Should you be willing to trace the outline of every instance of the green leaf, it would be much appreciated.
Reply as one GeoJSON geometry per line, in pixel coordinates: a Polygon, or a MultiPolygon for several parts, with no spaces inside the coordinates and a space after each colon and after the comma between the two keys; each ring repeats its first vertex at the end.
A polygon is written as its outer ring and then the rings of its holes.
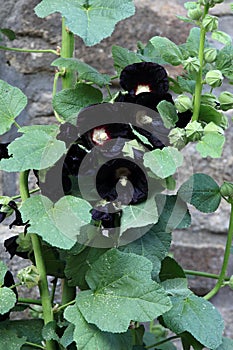
{"type": "Polygon", "coordinates": [[[15,333],[14,331],[11,331],[3,329],[2,331],[1,329],[0,347],[1,349],[8,350],[12,350],[21,349],[26,340],[26,337],[18,337],[15,333]]]}
{"type": "Polygon", "coordinates": [[[55,12],[60,12],[66,20],[66,24],[70,31],[80,36],[87,46],[92,46],[98,43],[103,39],[111,35],[117,22],[131,16],[135,13],[135,8],[132,0],[118,0],[117,2],[113,0],[93,0],[90,2],[83,0],[68,0],[65,7],[63,0],[43,0],[36,6],[35,11],[38,16],[43,18],[55,12]]]}
{"type": "Polygon", "coordinates": [[[167,101],[163,100],[157,106],[158,111],[163,121],[164,125],[166,128],[170,128],[174,127],[177,121],[178,121],[178,117],[175,106],[171,103],[167,101]]]}
{"type": "Polygon", "coordinates": [[[232,70],[233,52],[233,45],[227,45],[219,51],[217,55],[216,64],[216,69],[220,70],[223,74],[225,76],[232,79],[232,70]]]}
{"type": "Polygon", "coordinates": [[[175,148],[169,146],[162,149],[163,150],[157,149],[156,149],[150,152],[145,153],[144,158],[144,165],[150,169],[158,177],[163,179],[175,173],[177,168],[182,165],[183,161],[183,156],[181,152],[180,152],[175,148]]]}
{"type": "Polygon", "coordinates": [[[172,258],[168,256],[162,261],[160,273],[159,275],[160,281],[165,281],[169,279],[185,279],[186,277],[186,276],[181,266],[172,258]]]}
{"type": "Polygon", "coordinates": [[[81,253],[77,254],[74,255],[70,253],[67,258],[66,263],[65,274],[68,279],[68,284],[71,286],[78,286],[81,290],[88,289],[87,281],[86,283],[85,276],[86,272],[90,269],[91,265],[103,254],[106,252],[106,249],[97,248],[91,247],[86,247],[81,253]]]}
{"type": "Polygon", "coordinates": [[[200,211],[206,213],[214,212],[218,207],[220,203],[221,199],[220,189],[217,183],[209,176],[201,173],[193,174],[185,183],[183,183],[178,192],[178,195],[185,201],[191,204],[195,207],[200,211]]]}
{"type": "Polygon", "coordinates": [[[5,287],[1,287],[0,290],[0,314],[2,314],[2,315],[6,313],[13,308],[16,302],[16,296],[12,289],[5,287]]]}
{"type": "Polygon", "coordinates": [[[181,87],[182,91],[184,91],[188,92],[192,94],[194,94],[196,81],[194,80],[190,80],[182,78],[184,77],[179,76],[177,79],[180,87],[181,87]]]}
{"type": "Polygon", "coordinates": [[[3,284],[4,286],[4,278],[6,273],[8,269],[7,267],[3,261],[0,261],[0,288],[3,284]]]}
{"type": "Polygon", "coordinates": [[[30,233],[36,233],[42,237],[42,239],[53,246],[64,249],[70,249],[77,240],[77,237],[82,226],[90,222],[91,216],[89,212],[92,207],[89,203],[82,199],[70,196],[62,197],[59,201],[54,204],[51,200],[44,196],[38,195],[27,199],[23,204],[20,210],[24,222],[25,221],[30,220],[30,226],[27,231],[30,233]]]}
{"type": "Polygon", "coordinates": [[[179,196],[175,195],[167,195],[159,194],[155,196],[158,209],[159,216],[159,220],[158,225],[166,232],[171,232],[175,229],[183,229],[189,227],[191,223],[191,216],[189,212],[186,204],[179,196]]]}
{"type": "Polygon", "coordinates": [[[59,341],[59,338],[57,334],[56,333],[56,329],[57,325],[56,321],[52,321],[44,325],[42,332],[42,335],[45,340],[54,340],[59,341]]]}
{"type": "Polygon", "coordinates": [[[152,263],[147,259],[141,256],[123,253],[113,248],[104,254],[93,264],[91,269],[86,273],[86,280],[91,290],[80,292],[77,297],[77,303],[82,314],[88,323],[94,323],[100,330],[115,333],[126,332],[129,326],[131,320],[145,322],[155,318],[170,309],[171,304],[163,289],[156,283],[152,281],[151,277],[152,263]]]}
{"type": "Polygon", "coordinates": [[[129,330],[125,333],[118,334],[114,334],[107,332],[103,332],[94,325],[87,322],[84,318],[77,304],[76,305],[67,307],[64,314],[65,318],[70,322],[75,325],[74,334],[73,333],[74,340],[77,344],[77,348],[81,350],[88,350],[92,349],[99,350],[132,350],[132,340],[131,335],[129,330]]]}
{"type": "Polygon", "coordinates": [[[168,294],[170,296],[174,296],[178,297],[179,296],[183,297],[187,297],[191,295],[192,293],[188,287],[188,283],[186,278],[174,278],[172,279],[168,279],[162,282],[161,284],[168,294]]]}
{"type": "Polygon", "coordinates": [[[176,44],[165,37],[156,36],[151,39],[150,40],[151,44],[159,51],[160,55],[166,62],[176,66],[182,63],[183,57],[182,53],[179,48],[176,44]]]}
{"type": "MultiPolygon", "coordinates": [[[[195,27],[191,29],[188,37],[186,43],[185,47],[186,47],[191,56],[198,56],[200,40],[200,28],[196,27],[195,27]]],[[[209,41],[205,40],[205,44],[204,47],[208,47],[208,42],[209,41]]]]}
{"type": "Polygon", "coordinates": [[[124,206],[123,205],[122,212],[120,231],[120,235],[124,232],[129,229],[138,228],[152,224],[154,224],[158,221],[158,217],[157,208],[154,198],[152,197],[153,198],[149,198],[144,202],[136,205],[132,205],[124,206]]]}
{"type": "Polygon", "coordinates": [[[212,39],[216,40],[226,45],[228,45],[232,43],[232,39],[230,35],[222,31],[214,31],[212,34],[212,39]]]}
{"type": "Polygon", "coordinates": [[[5,28],[1,28],[0,30],[0,34],[1,33],[7,37],[8,39],[12,41],[13,40],[16,38],[15,32],[13,30],[5,28]]]}
{"type": "Polygon", "coordinates": [[[130,51],[127,49],[119,46],[113,45],[112,48],[112,54],[114,62],[114,66],[118,73],[120,73],[122,69],[123,69],[128,65],[135,63],[138,63],[143,61],[140,54],[130,51]]]}
{"type": "Polygon", "coordinates": [[[203,105],[203,103],[200,107],[199,121],[200,120],[201,120],[207,123],[213,122],[217,125],[221,127],[224,127],[225,122],[224,119],[224,114],[223,116],[222,112],[218,111],[214,108],[208,105],[203,105]]]}
{"type": "Polygon", "coordinates": [[[196,296],[190,292],[190,296],[178,297],[171,297],[173,306],[170,310],[163,315],[163,319],[167,327],[175,333],[178,334],[186,331],[190,333],[202,344],[208,348],[212,349],[216,349],[220,345],[222,341],[222,335],[224,327],[224,323],[222,318],[218,311],[214,307],[211,303],[207,301],[202,298],[196,296]]]}
{"type": "Polygon", "coordinates": [[[61,338],[60,339],[60,343],[66,350],[67,348],[74,340],[73,333],[74,333],[74,329],[75,329],[73,324],[70,323],[66,329],[65,330],[61,338]]]}
{"type": "Polygon", "coordinates": [[[225,141],[225,136],[216,132],[208,132],[202,137],[200,141],[198,141],[196,148],[203,158],[209,156],[213,158],[220,158],[222,154],[223,148],[225,141]]]}
{"type": "Polygon", "coordinates": [[[62,116],[65,121],[74,122],[76,123],[77,116],[81,109],[88,106],[92,104],[97,104],[102,102],[103,97],[101,91],[87,84],[81,83],[78,83],[74,89],[65,89],[59,92],[54,96],[53,101],[53,106],[56,111],[62,116]]]}
{"type": "Polygon", "coordinates": [[[223,338],[222,344],[215,350],[232,350],[233,346],[233,339],[228,338],[224,337],[223,338]]]}
{"type": "Polygon", "coordinates": [[[16,138],[8,147],[8,150],[12,157],[8,159],[2,159],[0,163],[0,169],[5,171],[12,172],[24,171],[30,169],[44,169],[49,167],[55,163],[66,151],[65,143],[62,141],[56,139],[55,135],[51,135],[48,132],[36,129],[28,129],[27,132],[20,137],[16,138]]]}
{"type": "Polygon", "coordinates": [[[190,348],[191,345],[193,349],[194,350],[202,350],[204,348],[202,344],[195,339],[190,333],[186,332],[185,332],[181,334],[182,345],[183,345],[184,350],[189,350],[190,348]]]}
{"type": "Polygon", "coordinates": [[[140,238],[126,245],[120,247],[119,250],[126,253],[133,253],[138,255],[143,256],[151,261],[153,265],[153,269],[152,271],[153,277],[159,273],[161,266],[161,262],[167,254],[169,250],[171,242],[171,234],[167,232],[160,231],[155,224],[147,233],[140,238]]]}
{"type": "Polygon", "coordinates": [[[14,87],[2,80],[0,80],[0,134],[3,134],[9,130],[15,119],[21,112],[25,107],[27,104],[27,98],[19,88],[14,87]]]}
{"type": "Polygon", "coordinates": [[[99,73],[96,69],[82,61],[75,58],[63,58],[61,57],[53,61],[51,65],[54,66],[63,67],[78,72],[78,79],[82,80],[86,80],[96,84],[101,87],[105,85],[109,85],[110,83],[111,77],[108,75],[99,73]]]}

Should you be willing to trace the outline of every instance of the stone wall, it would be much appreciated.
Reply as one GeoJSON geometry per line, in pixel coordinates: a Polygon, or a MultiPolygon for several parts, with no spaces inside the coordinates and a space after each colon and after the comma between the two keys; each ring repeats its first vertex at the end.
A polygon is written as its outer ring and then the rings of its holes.
{"type": "MultiPolygon", "coordinates": [[[[185,41],[189,31],[190,26],[181,22],[176,18],[176,14],[184,15],[185,11],[183,7],[184,0],[135,0],[137,10],[134,16],[118,24],[112,36],[94,47],[85,47],[80,39],[76,37],[76,57],[80,58],[92,65],[104,73],[114,74],[113,63],[111,57],[111,45],[120,45],[134,50],[139,40],[145,43],[153,36],[158,35],[165,36],[179,44],[185,41]]],[[[19,87],[28,97],[29,104],[19,117],[18,121],[21,125],[34,124],[47,124],[54,121],[51,101],[54,70],[50,65],[54,58],[51,54],[39,54],[7,52],[0,51],[0,78],[15,86],[19,87]]],[[[193,219],[192,227],[187,231],[175,232],[173,236],[172,252],[177,260],[187,269],[198,269],[218,274],[221,264],[228,223],[229,209],[227,205],[223,203],[216,213],[208,215],[203,215],[191,208],[193,219]]],[[[61,43],[61,19],[59,14],[50,15],[47,19],[38,19],[32,10],[40,2],[36,0],[10,0],[6,1],[0,0],[1,11],[0,13],[1,27],[9,27],[16,32],[17,38],[13,43],[5,42],[10,46],[41,49],[50,48],[55,49],[61,43]]],[[[188,146],[184,153],[187,165],[181,169],[178,174],[182,181],[195,171],[210,174],[220,185],[224,180],[232,182],[233,166],[232,146],[233,142],[233,129],[232,122],[227,134],[227,141],[222,160],[202,159],[196,154],[194,145],[188,146]]],[[[211,11],[220,18],[220,30],[224,30],[233,37],[232,15],[229,5],[231,1],[226,0],[211,11]]],[[[2,173],[1,188],[1,194],[13,195],[16,191],[15,176],[2,173]]],[[[199,294],[205,293],[212,287],[214,282],[210,280],[204,284],[200,278],[191,278],[190,283],[191,287],[199,294]]],[[[1,136],[1,141],[6,141],[14,139],[17,130],[13,129],[9,134],[1,136]]],[[[0,239],[1,243],[9,233],[6,227],[2,225],[0,239]]],[[[215,302],[221,304],[223,308],[228,305],[226,296],[219,301],[220,296],[215,302]]],[[[177,70],[167,67],[170,75],[175,75],[177,70]]],[[[8,259],[1,247],[0,252],[0,258],[8,259]]],[[[232,317],[233,309],[226,313],[226,318],[232,317]]],[[[229,113],[229,121],[232,114],[229,113]]]]}

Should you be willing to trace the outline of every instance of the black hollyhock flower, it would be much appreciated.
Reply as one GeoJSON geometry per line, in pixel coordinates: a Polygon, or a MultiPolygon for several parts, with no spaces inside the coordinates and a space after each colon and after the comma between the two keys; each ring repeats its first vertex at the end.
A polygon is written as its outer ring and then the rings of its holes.
{"type": "Polygon", "coordinates": [[[28,254],[30,253],[28,252],[22,251],[18,251],[19,245],[17,242],[17,240],[19,236],[17,235],[12,237],[11,237],[5,240],[4,242],[4,246],[6,249],[6,250],[10,255],[10,259],[11,259],[16,255],[24,259],[29,259],[28,254]]]}
{"type": "Polygon", "coordinates": [[[20,211],[19,211],[16,203],[12,200],[8,202],[7,205],[0,204],[0,222],[2,222],[9,214],[11,215],[14,210],[15,214],[15,218],[11,224],[10,223],[9,228],[11,228],[15,225],[16,226],[24,226],[28,224],[28,222],[23,223],[22,219],[20,211]],[[7,211],[6,209],[7,206],[7,211]]]}
{"type": "MultiPolygon", "coordinates": [[[[13,276],[11,272],[9,271],[7,271],[4,277],[4,285],[2,286],[6,287],[10,287],[14,285],[15,284],[13,276]]],[[[4,321],[8,319],[9,319],[10,313],[10,311],[2,315],[0,315],[0,322],[4,321]]],[[[12,289],[16,296],[16,299],[18,299],[18,295],[16,287],[15,287],[12,289]]]]}
{"type": "Polygon", "coordinates": [[[0,144],[0,160],[4,158],[6,159],[10,158],[10,156],[8,152],[8,148],[7,148],[10,143],[2,143],[4,144],[0,144]]]}

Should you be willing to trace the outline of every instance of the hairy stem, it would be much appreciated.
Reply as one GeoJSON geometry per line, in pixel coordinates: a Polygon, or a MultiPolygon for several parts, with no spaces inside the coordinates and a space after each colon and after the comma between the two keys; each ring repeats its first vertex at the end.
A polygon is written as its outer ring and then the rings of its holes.
{"type": "Polygon", "coordinates": [[[211,299],[214,295],[216,295],[222,286],[224,286],[224,283],[227,270],[228,266],[229,259],[231,251],[231,247],[233,238],[233,204],[231,204],[231,209],[229,227],[228,234],[226,244],[223,262],[220,274],[217,282],[213,289],[207,294],[203,297],[207,300],[211,299]]]}
{"type": "MultiPolygon", "coordinates": [[[[48,286],[47,276],[46,271],[45,264],[42,251],[41,241],[40,237],[36,234],[31,234],[31,240],[33,248],[35,258],[36,266],[40,275],[39,288],[40,293],[43,312],[44,322],[46,324],[53,321],[53,315],[51,301],[48,286]]],[[[28,180],[29,170],[20,173],[20,177],[19,181],[20,187],[20,193],[23,202],[30,196],[28,186],[28,180]]],[[[46,350],[56,350],[55,342],[51,340],[46,341],[46,350]]]]}
{"type": "MultiPolygon", "coordinates": [[[[201,99],[202,89],[203,85],[202,80],[203,71],[204,55],[205,41],[206,33],[206,29],[201,24],[200,42],[198,59],[199,57],[200,67],[199,71],[197,74],[195,89],[194,98],[194,107],[193,112],[192,121],[197,121],[199,116],[201,99]]],[[[209,8],[209,4],[207,4],[206,6],[205,4],[203,18],[208,14],[209,8]]]]}

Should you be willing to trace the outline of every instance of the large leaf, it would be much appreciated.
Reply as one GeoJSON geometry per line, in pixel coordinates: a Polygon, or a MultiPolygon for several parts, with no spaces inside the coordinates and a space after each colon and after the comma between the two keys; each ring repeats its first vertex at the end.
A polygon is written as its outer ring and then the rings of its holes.
{"type": "Polygon", "coordinates": [[[189,291],[189,295],[171,297],[172,302],[173,306],[168,312],[163,315],[163,319],[167,327],[173,331],[174,333],[179,334],[186,331],[190,333],[202,344],[208,348],[212,349],[216,349],[222,342],[222,335],[224,327],[224,323],[222,318],[218,311],[214,307],[211,303],[207,301],[202,298],[196,296],[189,291]]]}
{"type": "Polygon", "coordinates": [[[184,183],[183,183],[178,192],[179,196],[185,201],[191,204],[195,207],[202,212],[207,213],[214,212],[218,207],[220,203],[221,199],[220,189],[217,183],[208,175],[199,173],[193,175],[184,183]]]}
{"type": "Polygon", "coordinates": [[[100,330],[115,333],[126,332],[129,326],[131,320],[145,322],[155,318],[162,314],[171,307],[170,301],[163,289],[160,285],[152,281],[151,277],[152,263],[147,259],[141,256],[123,253],[113,248],[104,254],[93,264],[91,269],[86,273],[86,280],[91,290],[80,292],[77,297],[77,303],[83,316],[87,322],[95,324],[100,330]]]}
{"type": "Polygon", "coordinates": [[[163,58],[166,62],[171,64],[175,66],[181,64],[183,59],[183,56],[181,51],[177,45],[173,42],[168,39],[169,38],[158,36],[156,36],[151,39],[150,40],[151,43],[156,49],[159,53],[161,58],[163,58]]]}
{"type": "Polygon", "coordinates": [[[141,227],[146,226],[151,224],[155,224],[158,220],[158,216],[157,207],[154,199],[153,197],[146,200],[147,201],[136,205],[130,205],[123,207],[122,215],[121,219],[120,234],[121,234],[129,229],[141,227]]]}
{"type": "Polygon", "coordinates": [[[171,242],[171,235],[170,233],[158,230],[155,224],[147,233],[137,240],[119,248],[119,250],[128,253],[133,253],[145,257],[151,261],[153,265],[153,276],[158,274],[160,270],[161,266],[161,261],[167,254],[169,250],[171,242]]]}
{"type": "Polygon", "coordinates": [[[78,78],[82,80],[86,80],[94,83],[100,86],[101,87],[104,85],[109,84],[110,82],[111,77],[108,75],[99,73],[96,69],[82,61],[75,58],[63,58],[61,57],[53,61],[51,65],[54,66],[63,67],[78,72],[78,78]]]}
{"type": "Polygon", "coordinates": [[[5,171],[12,172],[24,171],[30,169],[43,169],[47,168],[55,163],[66,151],[65,143],[62,141],[56,139],[55,134],[55,130],[49,128],[47,131],[45,128],[40,129],[36,128],[29,129],[29,126],[26,130],[22,128],[22,130],[27,132],[21,136],[15,139],[8,147],[8,153],[13,156],[8,159],[2,159],[0,163],[0,169],[5,171]]]}
{"type": "Polygon", "coordinates": [[[0,344],[0,348],[6,350],[12,350],[21,349],[22,345],[26,342],[26,337],[18,337],[14,331],[7,330],[3,329],[4,330],[1,330],[0,344]]]}
{"type": "Polygon", "coordinates": [[[169,146],[167,147],[166,147],[161,150],[160,149],[156,149],[150,152],[146,152],[144,155],[144,165],[150,169],[154,174],[160,178],[164,179],[174,174],[177,168],[182,165],[183,161],[183,156],[181,152],[180,152],[175,148],[169,146]]]}
{"type": "Polygon", "coordinates": [[[79,350],[88,350],[92,349],[99,350],[132,350],[132,341],[130,331],[128,331],[125,333],[118,334],[114,334],[107,332],[103,332],[94,325],[87,323],[79,309],[78,304],[73,306],[69,306],[65,311],[64,315],[66,319],[70,322],[75,325],[73,336],[79,350]]]}
{"type": "Polygon", "coordinates": [[[101,91],[87,84],[81,83],[76,85],[75,89],[65,89],[59,92],[54,96],[53,101],[53,106],[56,111],[62,116],[65,121],[76,122],[77,116],[80,110],[83,108],[93,104],[101,103],[103,97],[101,91]]]}
{"type": "Polygon", "coordinates": [[[0,287],[0,314],[2,314],[2,315],[6,313],[13,308],[16,302],[16,296],[12,289],[6,287],[2,287],[1,289],[0,287]]]}
{"type": "Polygon", "coordinates": [[[54,204],[51,200],[44,196],[38,195],[39,196],[34,196],[26,200],[23,204],[20,210],[24,221],[30,220],[30,226],[28,229],[28,233],[36,233],[42,237],[47,242],[53,246],[64,249],[70,249],[77,240],[81,226],[82,226],[90,222],[91,218],[90,209],[92,208],[89,203],[82,199],[70,196],[62,197],[59,201],[54,204]]]}
{"type": "Polygon", "coordinates": [[[0,134],[3,134],[9,130],[15,119],[21,112],[25,107],[27,103],[27,98],[20,89],[12,86],[2,80],[0,80],[0,134]]]}
{"type": "Polygon", "coordinates": [[[43,0],[36,6],[35,11],[38,16],[43,18],[54,12],[60,12],[65,18],[67,27],[75,34],[79,35],[83,40],[87,46],[91,46],[97,44],[103,39],[111,35],[117,22],[133,15],[135,11],[135,8],[132,0],[118,0],[117,2],[114,0],[94,0],[90,1],[84,0],[67,0],[65,4],[63,0],[43,0]]]}

